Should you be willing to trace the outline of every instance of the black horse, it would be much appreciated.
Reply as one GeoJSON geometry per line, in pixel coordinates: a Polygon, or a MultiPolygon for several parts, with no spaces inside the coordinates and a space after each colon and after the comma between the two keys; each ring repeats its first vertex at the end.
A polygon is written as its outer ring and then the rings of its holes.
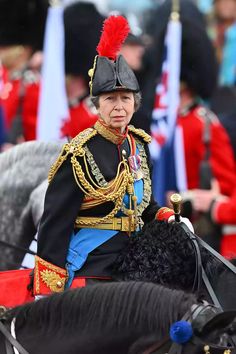
{"type": "MultiPolygon", "coordinates": [[[[93,353],[100,354],[121,354],[156,353],[162,354],[167,352],[189,354],[205,354],[204,346],[208,344],[210,353],[223,353],[227,349],[232,349],[231,354],[236,354],[235,350],[230,343],[230,337],[228,333],[231,329],[232,314],[217,314],[217,309],[198,303],[195,296],[181,291],[168,289],[151,283],[135,282],[120,282],[89,286],[57,294],[6,312],[2,321],[4,328],[11,327],[11,332],[15,336],[18,343],[24,348],[25,352],[18,347],[20,353],[45,354],[89,354],[93,353]],[[184,318],[188,323],[188,330],[176,335],[176,328],[181,325],[174,323],[184,318]],[[185,341],[183,345],[172,343],[169,336],[170,325],[173,325],[171,338],[177,341],[185,341]],[[215,352],[216,347],[220,350],[215,352]]],[[[4,335],[0,332],[0,352],[5,353],[6,340],[4,335]]]]}
{"type": "Polygon", "coordinates": [[[204,284],[201,279],[197,279],[201,264],[212,287],[216,294],[222,307],[228,309],[236,308],[236,302],[235,298],[236,288],[236,275],[232,272],[206,248],[198,244],[199,250],[198,258],[196,254],[196,249],[187,232],[177,223],[170,224],[165,222],[152,221],[144,227],[140,233],[131,237],[127,247],[118,258],[114,268],[114,275],[116,280],[130,280],[151,282],[164,285],[172,288],[197,293],[199,298],[202,297],[210,301],[214,301],[208,295],[204,284]],[[197,260],[200,256],[200,264],[197,264],[197,260]]]}

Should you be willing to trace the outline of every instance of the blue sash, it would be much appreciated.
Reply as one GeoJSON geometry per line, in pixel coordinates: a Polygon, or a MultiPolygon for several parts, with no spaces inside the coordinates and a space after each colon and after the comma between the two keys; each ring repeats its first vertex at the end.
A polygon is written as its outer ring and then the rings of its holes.
{"type": "Polygon", "coordinates": [[[84,264],[87,258],[89,253],[107,241],[116,234],[117,234],[117,230],[107,230],[88,228],[84,228],[86,229],[82,229],[75,234],[73,232],[71,239],[67,256],[67,261],[66,268],[68,272],[69,277],[67,282],[66,287],[70,287],[71,284],[74,277],[74,273],[81,268],[84,264]]]}

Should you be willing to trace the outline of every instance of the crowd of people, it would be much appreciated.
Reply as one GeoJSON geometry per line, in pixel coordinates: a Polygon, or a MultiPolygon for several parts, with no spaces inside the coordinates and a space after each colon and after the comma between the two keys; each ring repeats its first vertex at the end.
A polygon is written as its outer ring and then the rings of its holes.
{"type": "MultiPolygon", "coordinates": [[[[189,0],[180,0],[180,18],[182,25],[182,43],[180,85],[180,102],[177,121],[183,132],[186,168],[187,190],[183,194],[183,215],[192,221],[195,231],[226,257],[230,259],[236,256],[236,146],[236,87],[236,0],[214,0],[210,14],[203,14],[194,2],[189,0]]],[[[88,147],[87,156],[92,152],[92,159],[95,160],[102,175],[94,175],[91,182],[98,179],[99,197],[102,190],[107,191],[106,181],[111,181],[115,178],[119,164],[125,165],[122,159],[123,149],[127,155],[136,156],[132,150],[135,144],[143,160],[150,160],[146,145],[149,140],[150,128],[155,97],[155,88],[161,76],[161,67],[163,56],[163,45],[167,24],[171,11],[172,1],[167,0],[149,6],[142,22],[141,34],[130,33],[121,45],[118,54],[135,74],[139,84],[142,100],[137,95],[136,81],[122,82],[122,70],[124,64],[121,59],[116,75],[121,79],[120,85],[128,88],[126,93],[113,89],[107,90],[105,80],[109,81],[108,68],[104,66],[98,78],[88,76],[89,68],[99,68],[99,59],[95,63],[96,48],[103,27],[104,13],[100,13],[94,4],[89,2],[75,2],[65,7],[63,16],[65,35],[65,76],[67,99],[70,113],[61,128],[61,136],[71,140],[76,146],[83,143],[75,137],[85,129],[94,127],[98,134],[90,145],[90,135],[84,139],[88,147]],[[124,110],[130,111],[129,118],[116,137],[111,138],[110,126],[115,129],[106,118],[107,100],[121,105],[133,106],[124,110]],[[138,129],[144,129],[143,135],[137,131],[132,131],[131,145],[125,143],[127,138],[125,131],[129,121],[138,129]],[[119,154],[116,162],[109,142],[114,138],[119,146],[119,154]],[[102,147],[105,131],[109,130],[109,137],[106,141],[107,146],[102,147]],[[101,149],[105,149],[107,155],[105,161],[101,149]]],[[[37,139],[37,129],[38,109],[43,58],[43,40],[48,7],[48,0],[17,0],[13,2],[2,1],[0,5],[0,58],[1,62],[0,103],[0,144],[2,153],[17,144],[37,139]]],[[[87,187],[90,194],[93,189],[81,180],[77,181],[72,177],[78,172],[79,164],[75,161],[72,169],[67,167],[68,163],[65,157],[70,153],[66,150],[62,154],[62,158],[66,160],[53,179],[46,198],[45,211],[39,231],[39,258],[62,268],[66,267],[67,250],[70,244],[60,246],[65,250],[58,262],[54,247],[54,236],[61,233],[60,242],[68,241],[72,230],[73,221],[80,213],[82,198],[87,187]],[[61,215],[60,204],[65,209],[63,223],[56,225],[54,221],[61,215]],[[53,207],[54,193],[66,199],[53,207]],[[65,184],[71,188],[64,193],[58,193],[65,178],[65,184]],[[78,202],[73,204],[68,196],[73,196],[78,202]],[[51,233],[51,241],[41,241],[51,233]],[[74,183],[66,183],[67,178],[74,179],[74,183]]],[[[112,237],[112,241],[101,241],[102,246],[96,246],[90,257],[89,274],[96,268],[95,276],[109,276],[109,272],[103,271],[97,267],[98,254],[102,254],[103,259],[102,268],[108,269],[113,260],[111,254],[115,242],[115,248],[120,249],[125,241],[118,231],[118,235],[112,237]]],[[[82,206],[83,219],[90,217],[86,206],[82,206]]],[[[98,204],[94,217],[102,218],[98,204]]],[[[118,196],[116,189],[122,188],[122,180],[119,185],[110,194],[118,196]]],[[[84,226],[78,220],[80,233],[84,233],[84,226]]],[[[139,159],[132,162],[137,168],[136,174],[138,175],[139,159]]],[[[103,203],[111,203],[105,193],[103,203]]],[[[159,205],[152,210],[152,215],[156,214],[159,205]]],[[[79,268],[72,271],[72,267],[67,271],[80,273],[79,268]]],[[[107,214],[111,213],[113,209],[108,205],[107,214]]],[[[86,169],[86,162],[81,162],[81,166],[86,169]]],[[[93,201],[88,200],[87,206],[93,201]]],[[[138,177],[137,182],[143,179],[138,177]]]]}

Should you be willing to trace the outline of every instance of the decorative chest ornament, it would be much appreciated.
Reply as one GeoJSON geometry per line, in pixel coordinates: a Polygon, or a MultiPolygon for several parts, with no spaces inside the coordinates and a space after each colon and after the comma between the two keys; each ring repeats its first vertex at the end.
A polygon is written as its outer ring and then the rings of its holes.
{"type": "Polygon", "coordinates": [[[130,170],[135,180],[139,180],[143,178],[143,172],[141,168],[141,157],[138,155],[132,155],[128,158],[128,162],[129,164],[130,170]]]}

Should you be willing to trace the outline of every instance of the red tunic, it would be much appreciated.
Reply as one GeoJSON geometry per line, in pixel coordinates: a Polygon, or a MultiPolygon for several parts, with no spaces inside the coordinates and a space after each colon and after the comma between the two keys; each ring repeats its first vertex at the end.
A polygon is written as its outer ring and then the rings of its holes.
{"type": "Polygon", "coordinates": [[[14,80],[9,81],[7,77],[7,73],[5,72],[3,79],[3,87],[1,91],[1,105],[3,108],[4,116],[5,118],[6,128],[9,129],[12,123],[13,118],[16,116],[19,102],[19,94],[20,80],[19,78],[14,80]]]}
{"type": "Polygon", "coordinates": [[[12,74],[12,79],[9,78],[6,71],[4,71],[4,78],[3,89],[1,93],[1,103],[3,107],[6,122],[6,126],[8,130],[11,128],[13,120],[20,113],[22,118],[23,134],[26,141],[35,139],[36,124],[37,116],[38,105],[39,89],[39,81],[40,77],[38,72],[34,72],[30,70],[25,70],[27,71],[17,72],[12,74]]]}
{"type": "Polygon", "coordinates": [[[24,137],[26,141],[33,140],[37,139],[36,138],[36,127],[38,108],[39,94],[39,90],[40,88],[39,83],[33,83],[25,88],[25,94],[23,102],[22,119],[24,137]]]}
{"type": "Polygon", "coordinates": [[[88,97],[76,104],[75,106],[70,107],[70,118],[64,124],[61,130],[62,130],[62,136],[68,136],[72,138],[76,136],[78,134],[85,129],[93,126],[96,122],[98,118],[95,108],[91,102],[90,98],[88,97]]]}
{"type": "MultiPolygon", "coordinates": [[[[3,87],[0,98],[4,113],[4,118],[5,116],[7,131],[11,128],[14,118],[20,113],[22,117],[22,122],[24,139],[27,141],[36,139],[36,132],[40,84],[40,77],[39,73],[28,70],[21,72],[12,73],[12,79],[10,79],[6,70],[4,69],[2,74],[3,80],[3,87]],[[20,95],[22,91],[22,107],[20,107],[20,95]]],[[[91,102],[89,96],[71,107],[70,108],[70,118],[64,124],[62,128],[62,137],[68,136],[72,138],[74,137],[83,130],[94,125],[98,117],[95,109],[91,102]]]]}
{"type": "Polygon", "coordinates": [[[212,217],[214,221],[220,224],[223,224],[222,231],[223,235],[221,245],[221,253],[227,258],[236,258],[236,189],[235,187],[234,192],[230,198],[220,201],[216,201],[213,208],[212,213],[212,217]]]}
{"type": "Polygon", "coordinates": [[[200,164],[204,157],[205,152],[205,148],[203,140],[203,135],[205,123],[205,114],[210,114],[211,123],[210,127],[211,137],[210,147],[211,155],[209,160],[214,176],[217,180],[219,182],[221,193],[225,195],[231,195],[236,181],[236,172],[233,151],[227,134],[215,115],[202,106],[197,106],[185,114],[178,117],[178,123],[183,129],[184,143],[188,189],[192,189],[199,188],[199,172],[200,164]]]}

